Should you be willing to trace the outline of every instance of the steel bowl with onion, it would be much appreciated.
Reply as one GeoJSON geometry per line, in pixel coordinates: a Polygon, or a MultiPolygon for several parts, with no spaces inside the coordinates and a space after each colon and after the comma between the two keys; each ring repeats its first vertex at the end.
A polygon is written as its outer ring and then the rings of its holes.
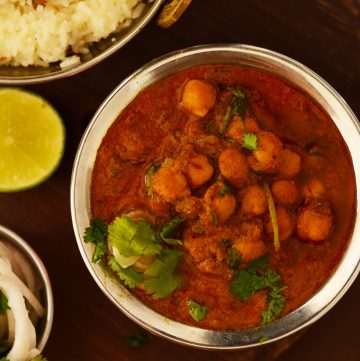
{"type": "Polygon", "coordinates": [[[0,241],[10,248],[15,253],[19,253],[28,263],[31,268],[32,268],[39,293],[37,296],[45,311],[44,316],[38,319],[35,326],[37,342],[37,349],[42,352],[50,335],[53,321],[54,309],[54,304],[52,290],[50,280],[44,264],[36,253],[22,238],[12,231],[0,225],[0,241]]]}
{"type": "Polygon", "coordinates": [[[359,199],[360,179],[360,154],[357,147],[360,142],[360,127],[354,114],[338,93],[325,81],[312,71],[293,59],[272,51],[252,46],[251,45],[209,45],[190,48],[166,55],[147,64],[122,82],[108,97],[95,114],[82,139],[75,159],[71,184],[71,208],[73,225],[80,252],[91,274],[105,295],[127,316],[151,332],[181,344],[206,349],[240,349],[258,346],[261,338],[266,338],[268,343],[284,338],[308,326],[320,318],[335,305],[354,281],[360,269],[360,230],[359,205],[357,205],[354,230],[347,248],[338,266],[324,285],[304,304],[294,311],[271,324],[253,329],[237,331],[213,331],[190,326],[171,320],[155,312],[142,303],[117,281],[109,279],[101,268],[91,262],[92,248],[81,240],[91,218],[90,203],[90,187],[92,171],[98,147],[110,126],[121,112],[141,90],[160,79],[192,66],[207,64],[228,64],[248,66],[264,70],[284,79],[301,89],[316,101],[330,116],[338,128],[348,146],[355,169],[357,195],[359,199]]]}
{"type": "Polygon", "coordinates": [[[139,17],[133,20],[129,26],[116,33],[111,34],[106,38],[90,46],[90,52],[80,56],[82,62],[61,68],[58,62],[46,67],[37,67],[31,66],[27,67],[15,66],[0,66],[0,84],[17,85],[39,83],[55,80],[70,76],[76,74],[97,64],[121,48],[145,27],[148,22],[155,16],[165,0],[145,1],[145,7],[139,17]]]}

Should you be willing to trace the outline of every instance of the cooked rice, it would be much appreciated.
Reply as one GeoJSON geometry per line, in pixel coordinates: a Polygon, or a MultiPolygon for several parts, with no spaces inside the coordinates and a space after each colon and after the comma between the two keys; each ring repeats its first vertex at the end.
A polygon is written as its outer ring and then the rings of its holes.
{"type": "Polygon", "coordinates": [[[110,34],[118,31],[129,25],[133,19],[140,15],[145,5],[142,0],[19,0],[0,0],[0,65],[27,66],[31,65],[46,66],[53,62],[63,61],[62,66],[68,66],[80,60],[78,56],[67,57],[69,50],[77,54],[85,54],[89,52],[88,46],[92,43],[106,37],[110,34]]]}

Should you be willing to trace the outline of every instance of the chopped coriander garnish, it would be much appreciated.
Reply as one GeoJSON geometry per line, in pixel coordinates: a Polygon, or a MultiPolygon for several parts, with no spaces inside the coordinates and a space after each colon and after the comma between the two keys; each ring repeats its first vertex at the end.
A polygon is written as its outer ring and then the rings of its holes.
{"type": "Polygon", "coordinates": [[[125,343],[128,347],[133,348],[137,348],[143,345],[148,339],[148,335],[142,331],[140,331],[125,339],[125,343]]]}
{"type": "Polygon", "coordinates": [[[107,253],[108,249],[107,245],[106,240],[108,236],[108,226],[103,220],[99,219],[92,219],[90,222],[90,226],[85,229],[84,240],[87,243],[92,243],[95,245],[95,249],[93,253],[92,260],[93,263],[101,263],[103,256],[107,253]]]}
{"type": "Polygon", "coordinates": [[[234,194],[235,192],[233,188],[225,181],[223,181],[223,186],[219,191],[219,192],[221,196],[222,197],[223,197],[227,194],[234,194]]]}
{"type": "Polygon", "coordinates": [[[141,220],[137,222],[132,221],[128,216],[121,216],[123,217],[118,217],[109,225],[108,230],[109,243],[118,250],[121,255],[126,257],[137,256],[145,256],[158,254],[162,248],[158,241],[156,230],[151,225],[145,221],[141,220]]]}
{"type": "Polygon", "coordinates": [[[239,251],[232,247],[228,250],[227,258],[229,266],[233,269],[237,269],[239,265],[243,262],[240,255],[239,251]]]}
{"type": "Polygon", "coordinates": [[[247,110],[247,105],[245,99],[245,95],[240,89],[236,88],[230,88],[231,91],[233,95],[230,106],[226,109],[226,112],[224,118],[224,122],[223,127],[220,134],[224,135],[228,127],[232,117],[235,114],[239,115],[243,120],[245,119],[245,115],[247,110]]]}
{"type": "Polygon", "coordinates": [[[153,175],[157,172],[160,167],[160,165],[158,162],[154,162],[150,167],[146,173],[145,176],[145,183],[148,190],[151,191],[152,189],[152,179],[153,175]]]}
{"type": "Polygon", "coordinates": [[[242,146],[247,149],[252,151],[256,151],[258,149],[257,144],[257,135],[254,133],[244,133],[243,137],[242,146]]]}
{"type": "Polygon", "coordinates": [[[274,270],[267,267],[269,260],[269,258],[265,256],[251,262],[246,268],[233,270],[233,279],[230,283],[230,288],[233,294],[246,302],[256,291],[263,290],[267,290],[268,298],[268,306],[266,310],[262,312],[262,323],[267,324],[273,322],[281,313],[285,305],[285,298],[281,293],[288,286],[283,286],[281,276],[274,270]]]}
{"type": "Polygon", "coordinates": [[[181,217],[177,216],[177,217],[173,218],[170,222],[163,226],[160,232],[160,238],[166,243],[172,245],[181,245],[182,243],[180,239],[177,239],[171,238],[174,233],[178,228],[184,221],[181,217]]]}
{"type": "Polygon", "coordinates": [[[216,214],[214,210],[212,209],[210,209],[210,214],[212,218],[214,224],[217,225],[218,223],[217,215],[216,214]]]}
{"type": "Polygon", "coordinates": [[[31,361],[48,361],[46,357],[43,357],[40,353],[39,355],[32,359],[31,361]]]}
{"type": "Polygon", "coordinates": [[[271,224],[272,224],[274,237],[274,245],[275,251],[278,251],[280,247],[279,232],[277,217],[276,209],[275,206],[271,191],[268,183],[264,181],[263,186],[268,202],[271,224]]]}
{"type": "Polygon", "coordinates": [[[205,306],[198,303],[191,299],[188,299],[188,303],[187,301],[189,313],[192,318],[196,321],[200,321],[204,319],[207,316],[208,312],[208,308],[205,306]]]}
{"type": "Polygon", "coordinates": [[[178,278],[174,274],[178,262],[182,255],[181,251],[166,249],[164,248],[154,261],[145,272],[147,278],[144,283],[147,294],[152,294],[154,299],[158,299],[163,298],[167,296],[171,293],[179,286],[180,282],[178,278]]]}
{"type": "Polygon", "coordinates": [[[143,283],[144,279],[144,274],[140,272],[135,271],[132,267],[126,268],[121,267],[114,257],[110,256],[108,260],[108,264],[110,267],[124,283],[124,284],[130,288],[134,288],[139,286],[139,285],[143,283]]]}
{"type": "Polygon", "coordinates": [[[0,292],[0,314],[3,315],[6,313],[7,309],[9,309],[8,302],[8,300],[5,294],[1,291],[0,292]]]}
{"type": "Polygon", "coordinates": [[[267,336],[263,336],[259,339],[258,343],[260,344],[265,342],[270,339],[269,338],[268,336],[267,336]]]}

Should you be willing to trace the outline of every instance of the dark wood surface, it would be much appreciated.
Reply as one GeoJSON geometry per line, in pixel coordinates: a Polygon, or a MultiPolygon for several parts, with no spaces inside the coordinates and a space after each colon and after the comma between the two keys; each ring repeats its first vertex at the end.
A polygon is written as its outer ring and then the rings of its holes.
{"type": "MultiPolygon", "coordinates": [[[[345,99],[358,117],[360,116],[360,0],[194,0],[187,12],[174,26],[166,30],[159,28],[153,20],[147,27],[122,49],[102,63],[83,73],[61,81],[28,87],[46,97],[59,111],[64,119],[67,135],[65,155],[59,168],[49,180],[34,189],[12,194],[0,194],[0,223],[18,233],[30,243],[46,264],[53,286],[55,301],[55,317],[52,332],[44,353],[50,361],[109,360],[216,360],[242,360],[241,352],[209,352],[182,347],[153,336],[139,349],[129,349],[123,340],[140,330],[138,326],[124,316],[102,293],[89,274],[81,258],[74,236],[70,217],[69,190],[72,166],[76,150],[81,137],[94,112],[109,93],[120,81],[147,62],[168,52],[190,46],[209,43],[241,43],[259,46],[274,50],[296,59],[316,72],[329,82],[345,99]]],[[[279,360],[355,361],[360,359],[359,330],[360,310],[360,278],[358,278],[347,293],[333,309],[307,331],[293,346],[280,356],[279,360]]]]}

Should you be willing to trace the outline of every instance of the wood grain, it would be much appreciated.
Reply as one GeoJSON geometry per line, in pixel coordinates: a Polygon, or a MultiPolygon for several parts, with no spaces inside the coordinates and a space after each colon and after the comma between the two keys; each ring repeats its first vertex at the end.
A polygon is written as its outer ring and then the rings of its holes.
{"type": "MultiPolygon", "coordinates": [[[[291,57],[306,65],[324,78],[342,95],[356,114],[360,116],[360,2],[356,0],[225,0],[194,0],[185,14],[173,27],[165,30],[157,27],[155,19],[123,49],[93,68],[73,77],[51,83],[27,87],[46,97],[59,111],[64,119],[67,133],[66,150],[60,167],[50,179],[34,189],[12,194],[0,194],[0,223],[12,229],[26,239],[40,255],[48,269],[55,295],[55,318],[52,333],[45,351],[49,361],[157,360],[168,361],[244,360],[244,352],[208,352],[180,346],[151,335],[142,348],[136,350],[126,347],[124,340],[139,330],[138,326],[123,315],[101,292],[86,269],[77,247],[72,228],[69,201],[69,188],[72,166],[77,146],[90,119],[103,100],[119,82],[145,63],[168,52],[190,46],[209,43],[241,43],[255,45],[275,50],[291,57]]],[[[358,344],[358,328],[360,296],[360,282],[358,278],[343,299],[288,350],[278,359],[287,361],[304,360],[342,360],[353,361],[360,360],[360,348],[358,344]]],[[[285,346],[280,344],[268,349],[246,351],[258,360],[274,358],[285,346]]]]}

